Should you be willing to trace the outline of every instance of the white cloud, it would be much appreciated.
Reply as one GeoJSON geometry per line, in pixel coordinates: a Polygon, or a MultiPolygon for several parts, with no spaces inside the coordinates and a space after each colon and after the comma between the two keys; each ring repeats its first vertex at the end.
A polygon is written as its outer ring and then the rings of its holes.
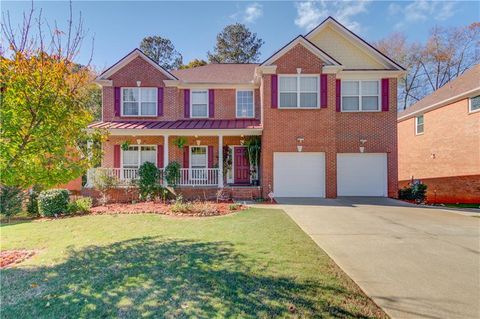
{"type": "Polygon", "coordinates": [[[355,21],[355,17],[360,14],[368,12],[368,6],[371,0],[351,1],[329,1],[323,0],[318,2],[300,2],[296,3],[297,15],[295,22],[296,25],[307,30],[311,30],[323,20],[329,16],[331,16],[350,29],[354,31],[359,32],[361,28],[360,22],[355,21]]]}
{"type": "Polygon", "coordinates": [[[244,23],[253,23],[259,18],[263,15],[263,6],[260,4],[255,2],[248,5],[243,9],[242,9],[231,15],[230,16],[231,19],[236,20],[242,21],[244,23]]]}
{"type": "Polygon", "coordinates": [[[416,0],[403,6],[393,3],[389,5],[389,15],[399,15],[403,18],[394,26],[397,28],[401,28],[409,24],[423,22],[429,20],[443,21],[452,16],[455,12],[455,1],[438,1],[416,0]]]}
{"type": "Polygon", "coordinates": [[[247,6],[244,13],[244,21],[248,23],[252,23],[263,15],[263,6],[258,3],[254,3],[247,6]]]}

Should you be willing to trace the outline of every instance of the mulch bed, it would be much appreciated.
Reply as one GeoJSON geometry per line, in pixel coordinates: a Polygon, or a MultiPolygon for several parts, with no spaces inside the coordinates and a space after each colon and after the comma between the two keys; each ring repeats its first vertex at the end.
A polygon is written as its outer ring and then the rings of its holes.
{"type": "Polygon", "coordinates": [[[91,214],[134,214],[149,213],[176,216],[188,216],[197,217],[218,216],[225,215],[246,209],[245,205],[239,205],[236,210],[231,210],[230,207],[233,203],[224,203],[208,202],[210,209],[208,211],[198,212],[186,212],[182,213],[174,212],[171,209],[172,205],[159,202],[149,201],[151,202],[141,202],[133,204],[123,203],[110,204],[103,206],[98,206],[91,209],[91,214]]]}
{"type": "Polygon", "coordinates": [[[36,253],[34,251],[26,250],[7,250],[5,251],[0,251],[0,269],[6,268],[13,265],[18,264],[31,257],[36,253]]]}

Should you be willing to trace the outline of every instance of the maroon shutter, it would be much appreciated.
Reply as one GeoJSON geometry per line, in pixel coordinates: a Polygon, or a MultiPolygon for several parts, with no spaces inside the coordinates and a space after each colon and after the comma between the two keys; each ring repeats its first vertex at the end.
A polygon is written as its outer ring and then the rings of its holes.
{"type": "Polygon", "coordinates": [[[163,116],[163,112],[164,106],[163,108],[164,100],[164,89],[161,87],[158,88],[157,97],[157,116],[163,116]]]}
{"type": "Polygon", "coordinates": [[[184,117],[186,118],[190,118],[190,90],[188,89],[184,89],[184,117]]]}
{"type": "Polygon", "coordinates": [[[120,152],[120,145],[114,145],[114,157],[113,164],[114,168],[120,168],[120,152]]]}
{"type": "Polygon", "coordinates": [[[163,145],[157,145],[157,167],[159,168],[163,168],[164,166],[163,147],[163,145]]]}
{"type": "Polygon", "coordinates": [[[213,146],[208,146],[208,168],[213,168],[213,146]]]}
{"type": "Polygon", "coordinates": [[[336,81],[336,111],[339,112],[341,111],[341,81],[342,80],[338,79],[336,81]]]}
{"type": "Polygon", "coordinates": [[[189,146],[184,146],[183,149],[183,168],[189,168],[189,146]]]}
{"type": "Polygon", "coordinates": [[[209,118],[214,118],[214,107],[215,103],[214,99],[215,99],[214,89],[210,89],[208,90],[209,98],[209,118]]]}
{"type": "Polygon", "coordinates": [[[114,114],[115,116],[119,116],[121,115],[120,108],[120,89],[122,88],[118,87],[114,87],[114,114]]]}
{"type": "Polygon", "coordinates": [[[321,77],[320,83],[321,101],[321,108],[327,108],[327,86],[328,78],[326,74],[322,74],[321,77]]]}
{"type": "Polygon", "coordinates": [[[276,75],[271,75],[271,108],[277,108],[278,106],[278,76],[276,75]]]}
{"type": "Polygon", "coordinates": [[[381,83],[382,83],[381,87],[382,95],[382,111],[389,111],[389,79],[387,78],[383,79],[382,79],[381,83]]]}

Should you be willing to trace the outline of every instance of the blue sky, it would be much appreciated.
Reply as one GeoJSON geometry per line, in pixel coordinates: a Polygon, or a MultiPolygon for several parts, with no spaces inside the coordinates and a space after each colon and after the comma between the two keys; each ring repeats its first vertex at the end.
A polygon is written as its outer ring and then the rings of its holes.
{"type": "MultiPolygon", "coordinates": [[[[265,41],[262,51],[262,59],[266,58],[297,35],[306,33],[326,17],[331,15],[368,41],[373,42],[397,31],[406,33],[409,41],[425,41],[429,31],[434,25],[447,26],[462,26],[480,20],[480,6],[478,2],[470,1],[417,1],[358,1],[280,2],[206,2],[202,1],[188,2],[174,2],[84,1],[73,1],[74,17],[82,13],[85,28],[89,30],[88,38],[95,37],[93,64],[100,70],[106,68],[137,46],[144,36],[159,35],[171,39],[178,51],[182,53],[185,63],[195,58],[206,58],[206,52],[213,49],[216,35],[225,25],[236,22],[244,23],[265,41]]],[[[52,25],[55,20],[64,28],[68,13],[68,2],[34,2],[35,9],[42,9],[44,18],[52,25]]],[[[22,12],[30,7],[30,2],[1,1],[2,13],[9,10],[13,24],[21,23],[22,12]]],[[[78,62],[85,63],[89,59],[90,47],[89,42],[85,44],[78,62]]]]}

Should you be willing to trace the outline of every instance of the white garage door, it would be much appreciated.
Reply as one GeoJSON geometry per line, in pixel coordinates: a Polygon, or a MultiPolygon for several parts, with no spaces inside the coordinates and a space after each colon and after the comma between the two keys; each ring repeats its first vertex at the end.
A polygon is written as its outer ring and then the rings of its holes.
{"type": "Polygon", "coordinates": [[[378,196],[387,197],[387,155],[384,153],[355,153],[351,154],[337,154],[337,196],[378,196]]]}
{"type": "Polygon", "coordinates": [[[320,153],[310,152],[302,153],[274,152],[274,185],[273,190],[275,197],[325,197],[325,157],[324,153],[320,153]]]}

